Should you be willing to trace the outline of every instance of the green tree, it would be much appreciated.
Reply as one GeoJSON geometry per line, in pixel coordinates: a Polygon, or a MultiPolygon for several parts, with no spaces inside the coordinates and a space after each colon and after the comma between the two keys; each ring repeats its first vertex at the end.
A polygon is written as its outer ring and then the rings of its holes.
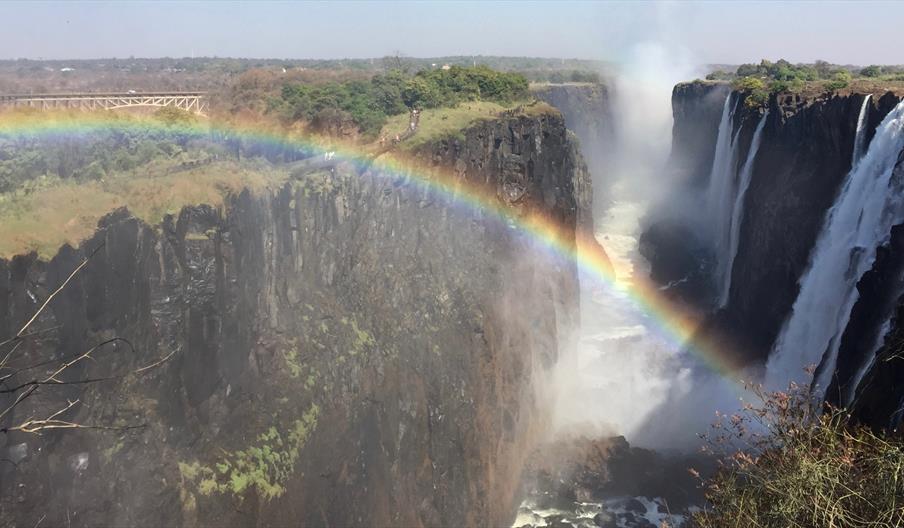
{"type": "Polygon", "coordinates": [[[882,75],[883,71],[882,67],[877,65],[871,65],[860,70],[859,75],[866,77],[878,77],[882,75]]]}

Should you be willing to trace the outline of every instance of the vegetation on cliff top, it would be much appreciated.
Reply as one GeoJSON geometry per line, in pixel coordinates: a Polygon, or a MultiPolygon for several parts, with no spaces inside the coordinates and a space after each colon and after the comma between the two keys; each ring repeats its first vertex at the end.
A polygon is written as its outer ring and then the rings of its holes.
{"type": "Polygon", "coordinates": [[[390,116],[405,115],[412,109],[449,108],[465,102],[492,102],[504,104],[528,98],[528,81],[521,74],[496,71],[484,66],[468,67],[452,66],[447,69],[435,68],[421,70],[414,75],[409,75],[399,69],[376,75],[369,79],[321,83],[283,82],[278,94],[268,95],[266,85],[255,92],[247,88],[251,83],[247,77],[238,80],[235,89],[240,90],[242,97],[233,97],[232,112],[237,112],[244,108],[261,106],[256,100],[267,98],[266,113],[277,116],[284,123],[302,122],[315,132],[336,135],[360,134],[373,138],[380,132],[390,116]]]}
{"type": "Polygon", "coordinates": [[[14,192],[0,195],[0,259],[36,251],[41,258],[50,259],[64,243],[75,246],[93,234],[100,218],[121,207],[126,207],[134,215],[151,225],[159,224],[166,214],[176,214],[186,205],[207,204],[216,207],[222,205],[227,195],[240,193],[244,189],[259,190],[276,187],[285,180],[286,174],[261,161],[249,162],[219,161],[192,168],[182,169],[168,160],[159,159],[140,167],[140,171],[115,174],[102,180],[80,181],[63,181],[57,178],[38,178],[14,192]]]}
{"type": "MultiPolygon", "coordinates": [[[[556,112],[550,106],[534,101],[527,105],[528,85],[523,76],[492,71],[484,67],[454,68],[423,71],[411,76],[396,72],[365,80],[282,86],[278,100],[270,100],[270,110],[248,116],[251,130],[265,130],[265,136],[286,137],[286,142],[259,141],[241,135],[232,137],[180,110],[167,107],[145,117],[105,112],[96,116],[75,112],[40,112],[25,108],[0,113],[0,259],[36,251],[41,259],[51,258],[63,243],[76,245],[93,233],[100,218],[118,208],[127,207],[133,215],[155,226],[167,214],[176,214],[182,207],[203,203],[218,207],[230,193],[276,187],[287,179],[287,172],[275,169],[270,163],[300,160],[321,152],[311,145],[337,146],[377,153],[393,148],[408,151],[444,138],[462,136],[462,130],[479,121],[492,120],[505,111],[536,115],[556,112]],[[349,119],[353,127],[377,128],[368,142],[342,136],[342,128],[349,119]],[[410,133],[410,108],[420,108],[417,134],[410,133]],[[309,122],[324,128],[312,134],[304,123],[299,131],[296,124],[309,122]],[[82,124],[96,122],[103,125],[92,128],[82,124]],[[409,132],[402,143],[393,140],[409,132]]],[[[210,121],[217,122],[224,116],[214,116],[210,121]]]]}
{"type": "Polygon", "coordinates": [[[758,64],[741,64],[734,73],[718,70],[707,75],[706,80],[731,81],[734,89],[747,93],[745,104],[754,107],[765,105],[771,94],[786,93],[807,93],[831,92],[849,88],[861,89],[871,92],[878,83],[892,88],[904,84],[904,67],[894,66],[870,66],[860,69],[853,69],[820,61],[810,64],[793,64],[783,59],[773,62],[764,59],[758,64]]]}
{"type": "MultiPolygon", "coordinates": [[[[428,109],[421,112],[417,133],[399,146],[404,151],[412,151],[441,140],[449,139],[463,140],[464,131],[477,123],[497,119],[504,113],[527,116],[556,115],[559,111],[545,102],[533,101],[529,103],[517,104],[503,104],[488,102],[473,102],[465,103],[453,108],[428,109]]],[[[395,116],[389,119],[380,136],[388,138],[392,138],[405,132],[410,124],[407,116],[395,116]]]]}

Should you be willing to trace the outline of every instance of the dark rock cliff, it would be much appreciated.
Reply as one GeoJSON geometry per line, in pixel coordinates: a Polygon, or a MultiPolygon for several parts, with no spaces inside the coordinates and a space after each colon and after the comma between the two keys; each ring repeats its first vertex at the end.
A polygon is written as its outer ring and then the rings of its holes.
{"type": "MultiPolygon", "coordinates": [[[[75,354],[116,335],[129,340],[104,346],[68,373],[68,379],[111,378],[94,384],[43,388],[3,419],[2,428],[27,416],[50,414],[68,401],[81,400],[65,417],[83,424],[140,428],[3,434],[0,454],[16,461],[0,465],[0,515],[3,526],[44,525],[390,526],[500,526],[512,522],[521,467],[543,423],[544,411],[532,384],[556,358],[560,344],[577,321],[577,273],[573,263],[556,259],[524,233],[461,200],[429,192],[407,173],[357,169],[340,164],[331,171],[308,175],[269,195],[240,194],[223,211],[203,206],[188,208],[153,228],[120,211],[104,219],[96,235],[76,249],[65,247],[48,263],[27,255],[0,263],[0,341],[16,333],[43,300],[90,251],[101,248],[33,326],[42,332],[22,343],[14,359],[21,366],[75,354]],[[169,357],[168,361],[143,373],[118,376],[169,357]]],[[[443,141],[418,152],[421,163],[451,170],[462,183],[489,189],[514,214],[539,213],[571,227],[591,205],[588,173],[559,116],[509,116],[474,126],[460,139],[443,141]]]]}
{"type": "Polygon", "coordinates": [[[580,140],[582,154],[593,177],[597,201],[597,206],[604,206],[609,174],[608,164],[611,160],[615,134],[612,107],[612,98],[608,87],[603,84],[545,84],[532,89],[533,95],[558,109],[563,115],[566,125],[580,140]]]}
{"type": "MultiPolygon", "coordinates": [[[[892,227],[889,243],[877,249],[876,259],[871,270],[865,273],[857,285],[859,297],[852,311],[850,321],[845,329],[839,350],[836,372],[827,391],[827,398],[831,403],[850,405],[859,419],[873,427],[899,430],[904,418],[904,319],[904,224],[892,227]]],[[[904,151],[901,151],[892,179],[904,182],[904,151]]]]}
{"type": "MultiPolygon", "coordinates": [[[[805,268],[827,211],[833,203],[843,179],[850,169],[855,135],[863,94],[803,100],[797,97],[771,98],[768,109],[769,113],[745,198],[737,255],[734,262],[729,302],[720,318],[732,334],[742,337],[740,347],[755,360],[764,361],[798,293],[798,282],[805,268]]],[[[741,135],[741,160],[745,159],[753,129],[759,117],[759,111],[742,105],[738,107],[742,112],[741,125],[749,129],[747,135],[741,135]]]]}
{"type": "Polygon", "coordinates": [[[685,218],[690,203],[703,193],[712,167],[723,105],[731,87],[727,83],[707,82],[680,83],[673,89],[671,102],[673,115],[672,148],[668,160],[666,180],[675,192],[674,199],[665,201],[649,213],[644,230],[640,238],[640,252],[650,264],[651,278],[667,288],[667,293],[695,305],[704,305],[712,295],[708,262],[712,259],[698,228],[685,218]]]}
{"type": "Polygon", "coordinates": [[[673,89],[671,102],[673,118],[672,147],[669,160],[669,177],[686,185],[706,185],[713,161],[719,124],[725,99],[730,91],[730,87],[727,83],[707,82],[680,83],[673,89]]]}
{"type": "MultiPolygon", "coordinates": [[[[731,336],[726,345],[742,357],[735,358],[742,362],[764,362],[798,292],[798,282],[806,267],[825,215],[850,167],[859,110],[865,94],[808,96],[774,95],[767,104],[769,113],[745,198],[737,253],[734,263],[728,305],[708,321],[703,331],[714,335],[731,336]]],[[[711,286],[706,283],[710,274],[707,262],[718,257],[709,254],[690,224],[669,217],[653,222],[642,239],[644,253],[651,261],[654,279],[665,284],[689,276],[697,280],[685,282],[677,293],[699,306],[706,306],[711,286]]],[[[709,148],[685,149],[690,159],[705,160],[694,165],[693,175],[679,180],[685,192],[704,193],[713,158],[711,150],[717,134],[718,116],[713,120],[714,103],[706,85],[695,83],[676,90],[674,105],[691,111],[675,112],[675,147],[697,140],[709,130],[709,148]],[[707,130],[698,130],[686,122],[709,122],[707,130]]],[[[753,133],[764,109],[747,107],[741,97],[737,97],[734,125],[740,141],[739,164],[746,158],[753,133]]],[[[893,94],[874,95],[869,107],[868,126],[869,135],[898,100],[893,94]]]]}

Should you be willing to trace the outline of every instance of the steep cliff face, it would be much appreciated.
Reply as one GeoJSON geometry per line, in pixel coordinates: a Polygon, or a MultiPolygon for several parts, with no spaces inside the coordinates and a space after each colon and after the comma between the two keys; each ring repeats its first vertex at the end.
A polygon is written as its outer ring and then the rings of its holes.
{"type": "MultiPolygon", "coordinates": [[[[827,212],[850,168],[859,112],[865,93],[808,97],[789,95],[772,96],[766,109],[748,107],[740,94],[735,98],[732,136],[737,136],[739,163],[746,159],[753,132],[764,111],[769,111],[743,203],[738,246],[727,305],[709,321],[704,332],[731,337],[725,344],[738,354],[742,362],[764,362],[798,294],[798,284],[827,212]]],[[[674,292],[704,308],[712,298],[710,262],[723,256],[711,254],[692,223],[672,216],[654,220],[644,236],[642,250],[651,261],[654,278],[665,284],[687,278],[674,292]]],[[[719,121],[712,113],[727,97],[724,85],[717,99],[714,85],[694,83],[676,88],[673,163],[679,168],[679,188],[693,195],[703,193],[713,161],[712,151],[719,121]],[[686,121],[708,123],[704,129],[686,121]],[[675,152],[687,152],[685,158],[675,152]],[[697,148],[687,147],[697,141],[697,148]]],[[[869,104],[867,120],[868,136],[899,99],[891,93],[874,95],[869,104]]]]}
{"type": "MultiPolygon", "coordinates": [[[[845,329],[839,351],[837,369],[827,392],[827,399],[832,403],[849,405],[862,421],[875,427],[899,430],[904,418],[904,356],[901,351],[904,340],[904,248],[904,224],[892,227],[889,243],[877,249],[876,259],[871,270],[866,273],[857,284],[859,298],[852,311],[850,321],[845,329]]],[[[904,180],[904,151],[901,151],[892,179],[899,182],[904,180]]]]}
{"type": "Polygon", "coordinates": [[[532,89],[533,95],[558,109],[563,115],[566,125],[580,140],[582,154],[594,179],[598,206],[604,206],[607,184],[610,173],[608,165],[612,157],[611,149],[615,143],[615,135],[612,97],[608,87],[603,84],[547,84],[538,86],[532,89]]]}
{"type": "Polygon", "coordinates": [[[698,226],[685,217],[689,203],[694,202],[694,197],[701,195],[707,183],[714,157],[722,108],[730,89],[727,83],[694,82],[678,84],[673,90],[671,99],[673,116],[672,147],[669,157],[665,179],[675,192],[674,200],[668,200],[650,212],[646,227],[640,239],[640,252],[650,264],[651,278],[666,287],[669,294],[696,305],[703,305],[713,296],[709,263],[712,259],[698,226]]]}
{"type": "Polygon", "coordinates": [[[730,87],[727,83],[707,82],[681,83],[673,88],[672,97],[673,128],[672,137],[672,148],[669,160],[669,177],[692,186],[705,185],[713,162],[720,118],[724,101],[730,91],[730,87]]]}
{"type": "MultiPolygon", "coordinates": [[[[768,108],[769,113],[745,198],[737,253],[734,263],[729,301],[722,318],[729,325],[731,333],[742,336],[744,347],[757,361],[765,359],[798,293],[798,283],[820,230],[827,210],[831,207],[840,185],[850,169],[855,135],[863,94],[803,100],[797,97],[772,98],[768,108]]],[[[753,129],[760,113],[741,105],[738,109],[746,114],[755,112],[756,116],[743,115],[741,125],[753,129]]],[[[750,141],[741,136],[741,145],[749,146],[750,141]]]]}
{"type": "MultiPolygon", "coordinates": [[[[104,346],[70,372],[68,380],[112,377],[89,385],[45,387],[3,419],[3,428],[25,416],[51,414],[68,400],[81,400],[65,417],[79,423],[134,428],[5,435],[4,453],[16,463],[0,465],[3,525],[33,524],[45,514],[47,525],[217,525],[221,526],[330,525],[505,525],[515,516],[517,479],[544,415],[533,384],[555,360],[561,343],[577,319],[577,274],[574,265],[543,252],[529,237],[460,200],[427,191],[408,175],[338,165],[330,172],[308,174],[271,195],[236,195],[222,211],[203,206],[188,208],[155,227],[142,224],[123,210],[104,219],[95,236],[77,249],[63,248],[50,263],[26,256],[0,262],[0,341],[15,334],[38,306],[87,254],[101,248],[33,326],[42,332],[24,342],[15,355],[20,366],[78,353],[116,335],[129,340],[104,346]],[[160,366],[134,374],[166,357],[160,366]]],[[[462,138],[429,146],[418,153],[420,163],[452,170],[461,181],[494,190],[498,201],[515,212],[539,212],[572,227],[590,206],[589,176],[558,115],[512,116],[474,126],[462,138]]]]}

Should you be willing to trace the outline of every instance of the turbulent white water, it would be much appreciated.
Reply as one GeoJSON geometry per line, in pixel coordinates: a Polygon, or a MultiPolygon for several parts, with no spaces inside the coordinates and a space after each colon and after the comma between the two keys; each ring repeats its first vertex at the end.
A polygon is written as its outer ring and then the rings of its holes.
{"type": "Polygon", "coordinates": [[[904,192],[901,181],[891,179],[895,165],[904,146],[904,101],[890,112],[879,126],[865,154],[849,173],[837,198],[827,217],[812,254],[810,264],[800,283],[801,289],[767,364],[766,381],[769,388],[782,389],[791,381],[803,378],[803,368],[819,364],[813,392],[818,397],[822,396],[834,372],[840,339],[858,296],[856,284],[865,272],[872,267],[877,247],[889,241],[891,227],[904,221],[904,192]]]}
{"type": "Polygon", "coordinates": [[[738,188],[732,210],[729,231],[728,252],[724,258],[720,258],[720,262],[724,262],[721,272],[722,281],[719,292],[719,307],[724,307],[728,302],[731,284],[733,266],[739,245],[740,225],[743,218],[744,202],[746,193],[749,187],[754,165],[759,148],[764,127],[769,113],[765,112],[760,120],[752,138],[746,161],[742,167],[738,180],[738,188]]]}
{"type": "MultiPolygon", "coordinates": [[[[587,282],[593,286],[581,291],[582,327],[576,353],[561,359],[557,369],[560,391],[555,420],[556,429],[566,429],[581,425],[600,430],[605,434],[624,434],[629,437],[647,418],[648,413],[663,402],[668,394],[669,380],[674,374],[664,366],[664,359],[676,353],[668,343],[659,341],[649,330],[652,323],[645,314],[639,311],[627,294],[604,285],[587,282]],[[606,402],[589,406],[587,402],[606,402]]],[[[637,242],[640,231],[639,221],[646,208],[643,203],[622,199],[615,202],[597,223],[596,238],[605,248],[619,281],[629,281],[637,273],[646,273],[644,261],[637,252],[637,242]]]]}

